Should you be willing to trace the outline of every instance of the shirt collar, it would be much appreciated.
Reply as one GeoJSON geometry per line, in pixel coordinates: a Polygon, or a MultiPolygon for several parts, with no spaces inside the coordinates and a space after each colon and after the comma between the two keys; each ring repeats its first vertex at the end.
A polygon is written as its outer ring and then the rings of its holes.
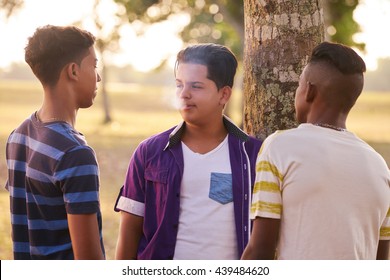
{"type": "MultiPolygon", "coordinates": [[[[229,134],[233,134],[234,135],[241,140],[245,142],[249,139],[249,135],[247,134],[237,126],[233,123],[231,119],[224,115],[223,118],[223,122],[229,134]]],[[[183,121],[178,125],[177,125],[175,129],[170,133],[168,142],[165,147],[164,150],[173,146],[177,144],[181,141],[181,138],[185,128],[185,122],[183,121]]]]}

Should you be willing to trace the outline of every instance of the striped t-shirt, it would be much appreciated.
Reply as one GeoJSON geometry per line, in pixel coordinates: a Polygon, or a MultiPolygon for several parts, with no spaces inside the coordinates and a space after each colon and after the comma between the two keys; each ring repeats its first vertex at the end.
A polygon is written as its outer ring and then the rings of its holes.
{"type": "Polygon", "coordinates": [[[99,201],[99,172],[95,153],[87,144],[83,135],[76,131],[66,122],[53,122],[43,123],[39,122],[34,114],[11,133],[7,143],[6,154],[8,169],[8,179],[6,187],[10,194],[10,203],[14,259],[70,259],[74,258],[68,225],[67,214],[86,214],[97,213],[102,249],[103,245],[101,231],[102,225],[99,201]]]}

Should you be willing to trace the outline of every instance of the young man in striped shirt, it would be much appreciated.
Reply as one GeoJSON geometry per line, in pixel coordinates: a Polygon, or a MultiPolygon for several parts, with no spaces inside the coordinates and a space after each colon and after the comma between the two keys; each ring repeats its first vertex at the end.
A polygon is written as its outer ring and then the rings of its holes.
{"type": "Polygon", "coordinates": [[[61,27],[48,25],[37,29],[28,42],[25,51],[25,59],[43,86],[44,97],[42,107],[28,118],[12,132],[7,142],[6,153],[8,169],[8,179],[6,185],[10,195],[13,248],[15,259],[104,259],[104,249],[101,232],[102,226],[99,198],[99,172],[95,153],[87,144],[83,135],[74,129],[78,108],[90,108],[96,95],[96,85],[101,79],[96,70],[97,59],[94,48],[95,37],[88,32],[74,27],[61,27]]]}

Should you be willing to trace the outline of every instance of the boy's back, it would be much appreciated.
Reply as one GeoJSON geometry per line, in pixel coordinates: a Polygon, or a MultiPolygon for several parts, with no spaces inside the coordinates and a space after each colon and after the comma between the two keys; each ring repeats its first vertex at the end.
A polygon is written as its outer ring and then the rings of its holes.
{"type": "Polygon", "coordinates": [[[7,145],[7,162],[9,166],[9,180],[6,186],[10,192],[14,250],[15,259],[74,259],[67,220],[67,213],[80,214],[94,212],[98,213],[99,227],[101,232],[101,218],[98,195],[98,167],[93,150],[86,143],[84,137],[65,122],[40,123],[33,114],[10,135],[7,145]]]}
{"type": "MultiPolygon", "coordinates": [[[[280,192],[266,191],[262,190],[260,203],[267,203],[279,201],[282,206],[281,223],[282,230],[278,248],[278,258],[283,259],[375,259],[377,250],[377,236],[388,211],[390,177],[384,159],[364,142],[348,131],[338,131],[309,124],[301,124],[299,128],[277,133],[264,143],[264,147],[258,160],[263,162],[262,166],[268,164],[276,167],[282,177],[272,176],[266,173],[260,173],[256,182],[266,182],[280,184],[280,192]]],[[[263,217],[277,218],[272,211],[260,211],[256,214],[263,217]]]]}

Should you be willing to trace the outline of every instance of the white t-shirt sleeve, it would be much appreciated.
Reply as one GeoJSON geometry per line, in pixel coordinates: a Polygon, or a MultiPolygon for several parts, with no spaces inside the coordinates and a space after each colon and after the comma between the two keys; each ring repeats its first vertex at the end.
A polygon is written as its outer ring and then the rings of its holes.
{"type": "Polygon", "coordinates": [[[255,219],[256,217],[260,217],[280,219],[282,211],[282,205],[281,188],[283,180],[283,176],[278,165],[272,155],[272,140],[274,135],[267,138],[262,147],[257,158],[256,167],[256,177],[254,186],[250,216],[251,219],[255,219]]]}

